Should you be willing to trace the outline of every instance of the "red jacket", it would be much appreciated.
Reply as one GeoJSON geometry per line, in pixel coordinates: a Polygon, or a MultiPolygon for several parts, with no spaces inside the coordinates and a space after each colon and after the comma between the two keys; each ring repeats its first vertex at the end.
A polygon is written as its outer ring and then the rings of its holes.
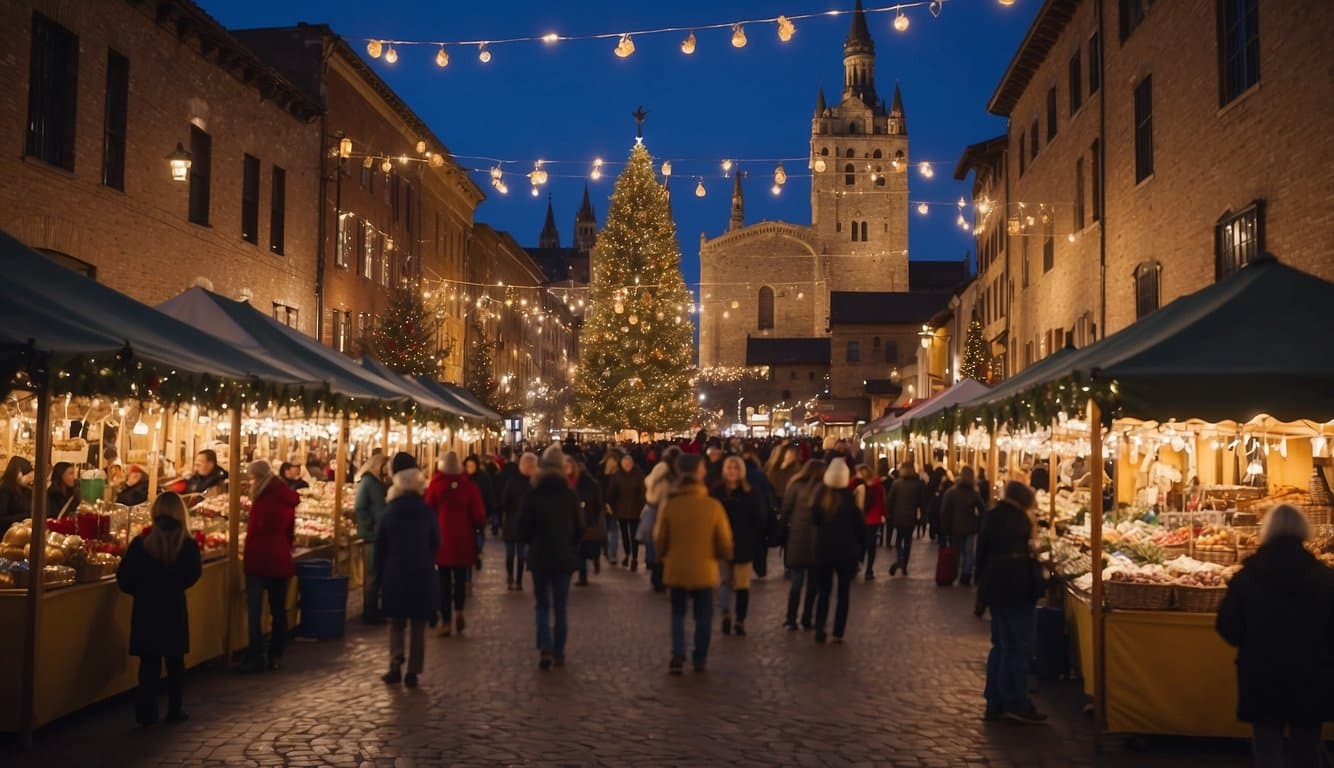
{"type": "Polygon", "coordinates": [[[878,478],[864,484],[865,488],[865,521],[867,525],[879,525],[885,523],[885,495],[882,483],[878,478]]]}
{"type": "Polygon", "coordinates": [[[295,509],[300,500],[298,494],[289,488],[280,477],[271,478],[258,498],[252,500],[245,541],[244,570],[245,574],[265,578],[286,578],[295,575],[292,553],[294,539],[295,509]]]}
{"type": "Polygon", "coordinates": [[[483,527],[485,523],[485,511],[479,487],[463,474],[451,475],[436,473],[430,483],[425,496],[426,504],[436,510],[441,536],[441,543],[436,553],[436,565],[444,567],[471,567],[476,563],[477,549],[474,531],[483,527]]]}

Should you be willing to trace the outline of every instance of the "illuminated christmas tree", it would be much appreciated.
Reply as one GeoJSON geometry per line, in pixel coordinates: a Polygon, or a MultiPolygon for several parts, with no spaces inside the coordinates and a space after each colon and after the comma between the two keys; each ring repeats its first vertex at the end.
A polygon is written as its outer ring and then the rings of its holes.
{"type": "Polygon", "coordinates": [[[368,334],[369,349],[381,362],[398,373],[415,376],[422,375],[437,376],[442,356],[436,344],[437,321],[425,307],[418,292],[410,288],[401,288],[394,291],[386,308],[368,334]]]}
{"type": "Polygon", "coordinates": [[[491,351],[495,343],[487,338],[481,323],[474,320],[471,330],[468,357],[466,364],[465,386],[478,400],[492,410],[503,411],[498,397],[499,386],[494,374],[495,370],[491,351]]]}
{"type": "Polygon", "coordinates": [[[971,378],[981,382],[988,382],[990,374],[990,360],[983,337],[983,329],[979,320],[975,316],[969,323],[965,340],[964,356],[958,373],[964,378],[971,378]]]}
{"type": "Polygon", "coordinates": [[[695,414],[693,328],[689,313],[693,298],[687,290],[680,269],[680,250],[666,192],[655,175],[651,154],[637,141],[627,165],[616,181],[605,225],[596,242],[590,305],[583,330],[577,397],[578,413],[589,425],[611,430],[631,429],[653,432],[667,432],[688,429],[695,414]]]}

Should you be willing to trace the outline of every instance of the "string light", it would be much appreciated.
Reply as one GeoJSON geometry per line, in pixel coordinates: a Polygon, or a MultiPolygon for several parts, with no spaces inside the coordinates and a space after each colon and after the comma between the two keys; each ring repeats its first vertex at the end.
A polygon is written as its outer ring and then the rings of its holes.
{"type": "Polygon", "coordinates": [[[928,214],[929,210],[929,206],[924,202],[918,204],[917,210],[919,214],[924,216],[928,214]]]}
{"type": "Polygon", "coordinates": [[[932,165],[928,162],[921,162],[919,165],[919,172],[922,177],[929,179],[934,176],[934,171],[932,165]]]}
{"type": "Polygon", "coordinates": [[[391,45],[384,53],[384,58],[385,62],[392,65],[396,63],[398,59],[398,55],[396,49],[391,45]]]}
{"type": "Polygon", "coordinates": [[[383,48],[380,41],[373,39],[367,42],[367,52],[370,57],[374,59],[377,59],[381,57],[383,48]]]}
{"type": "Polygon", "coordinates": [[[669,178],[672,173],[672,164],[670,160],[663,162],[661,168],[661,172],[663,176],[669,178]]]}
{"type": "Polygon", "coordinates": [[[787,42],[791,40],[795,32],[795,25],[785,16],[780,15],[777,20],[777,33],[778,37],[781,42],[787,42]]]}
{"type": "Polygon", "coordinates": [[[682,53],[689,56],[695,52],[697,40],[693,30],[688,35],[682,42],[680,46],[682,53]]]}
{"type": "Polygon", "coordinates": [[[559,40],[560,38],[557,33],[552,32],[544,35],[541,38],[543,42],[549,44],[553,44],[559,40]]]}
{"type": "Polygon", "coordinates": [[[814,170],[819,173],[824,173],[827,169],[827,165],[826,161],[822,158],[817,158],[814,164],[814,170]]]}
{"type": "Polygon", "coordinates": [[[615,55],[621,58],[625,58],[631,55],[634,51],[635,47],[631,37],[628,33],[621,35],[620,39],[614,51],[615,55]]]}
{"type": "Polygon", "coordinates": [[[786,183],[787,179],[787,175],[780,161],[774,173],[774,181],[775,187],[780,187],[786,183]]]}
{"type": "Polygon", "coordinates": [[[725,179],[731,170],[733,166],[732,160],[728,159],[724,159],[721,164],[725,179]]]}
{"type": "Polygon", "coordinates": [[[899,32],[906,32],[910,25],[910,21],[908,17],[904,15],[901,8],[899,8],[895,19],[893,23],[894,28],[899,32]]]}
{"type": "Polygon", "coordinates": [[[492,55],[485,42],[483,42],[478,44],[478,57],[481,63],[488,63],[492,60],[492,55]]]}
{"type": "Polygon", "coordinates": [[[707,193],[705,188],[703,184],[702,178],[700,178],[695,189],[695,193],[696,197],[701,198],[705,197],[707,193]]]}
{"type": "Polygon", "coordinates": [[[385,158],[381,163],[380,167],[382,172],[386,174],[391,173],[392,169],[392,163],[389,158],[385,158]]]}
{"type": "Polygon", "coordinates": [[[435,58],[435,62],[438,67],[443,68],[447,66],[449,62],[449,57],[443,45],[438,51],[435,58]]]}
{"type": "Polygon", "coordinates": [[[741,23],[735,23],[732,27],[731,45],[735,48],[744,48],[748,42],[743,27],[741,23]]]}
{"type": "Polygon", "coordinates": [[[599,180],[602,176],[602,170],[603,162],[601,158],[595,158],[592,169],[590,172],[590,178],[593,180],[599,180]]]}

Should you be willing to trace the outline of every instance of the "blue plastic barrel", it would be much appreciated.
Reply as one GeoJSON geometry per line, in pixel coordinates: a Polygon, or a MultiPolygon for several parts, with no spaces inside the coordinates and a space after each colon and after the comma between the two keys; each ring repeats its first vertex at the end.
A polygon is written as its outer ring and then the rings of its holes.
{"type": "Polygon", "coordinates": [[[333,576],[333,563],[332,559],[314,558],[307,558],[294,561],[297,579],[314,578],[327,578],[333,576]]]}
{"type": "Polygon", "coordinates": [[[307,637],[322,639],[343,637],[345,631],[348,584],[348,576],[328,576],[324,577],[303,577],[299,579],[300,634],[307,637]]]}

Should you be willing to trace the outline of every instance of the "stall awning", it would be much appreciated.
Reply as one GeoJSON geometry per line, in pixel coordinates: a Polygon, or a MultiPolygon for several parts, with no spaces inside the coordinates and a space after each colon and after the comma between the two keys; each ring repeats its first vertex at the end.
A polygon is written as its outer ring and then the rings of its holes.
{"type": "Polygon", "coordinates": [[[949,409],[953,408],[982,396],[989,391],[987,386],[969,378],[962,380],[930,399],[905,412],[896,418],[890,419],[876,425],[874,429],[867,432],[867,439],[892,439],[903,436],[914,429],[928,429],[927,425],[931,419],[949,409]]]}
{"type": "Polygon", "coordinates": [[[473,417],[472,413],[467,409],[460,407],[455,403],[439,396],[412,378],[398,373],[389,368],[376,358],[369,356],[362,356],[361,365],[376,375],[391,382],[397,387],[411,394],[418,405],[426,409],[439,411],[446,414],[464,417],[473,417]]]}
{"type": "Polygon", "coordinates": [[[362,367],[355,361],[258,311],[247,303],[236,301],[197,287],[189,290],[159,305],[158,309],[165,314],[204,330],[249,353],[259,356],[293,376],[323,383],[333,395],[365,401],[400,403],[411,401],[411,395],[362,367]]]}
{"type": "MultiPolygon", "coordinates": [[[[0,260],[6,273],[0,283],[0,371],[7,383],[33,352],[46,356],[55,369],[89,358],[110,363],[118,353],[128,350],[134,362],[149,365],[169,377],[170,373],[242,382],[256,379],[275,385],[298,385],[314,381],[285,370],[190,325],[167,316],[108,287],[64,268],[0,231],[0,260]]],[[[75,385],[72,381],[61,382],[58,369],[52,387],[61,392],[75,385]]],[[[170,385],[157,374],[159,388],[170,389],[170,385]]],[[[148,391],[133,393],[148,397],[159,393],[148,391]]]]}
{"type": "Polygon", "coordinates": [[[488,408],[483,404],[467,389],[453,385],[439,382],[424,376],[418,376],[417,381],[424,387],[442,397],[456,403],[461,407],[470,412],[473,417],[485,421],[502,421],[502,415],[488,408]]]}

